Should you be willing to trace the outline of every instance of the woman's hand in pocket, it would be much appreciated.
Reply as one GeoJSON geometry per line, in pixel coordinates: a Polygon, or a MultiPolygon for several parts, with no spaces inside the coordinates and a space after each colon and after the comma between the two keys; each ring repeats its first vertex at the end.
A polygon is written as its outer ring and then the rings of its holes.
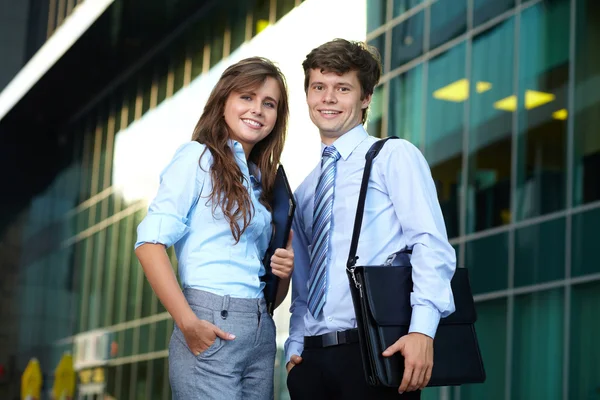
{"type": "Polygon", "coordinates": [[[293,231],[290,231],[290,233],[287,245],[285,249],[281,248],[277,249],[276,250],[271,258],[271,266],[273,274],[282,279],[288,279],[291,277],[294,265],[294,252],[292,246],[293,231]]]}
{"type": "Polygon", "coordinates": [[[235,339],[235,335],[223,331],[213,324],[205,320],[202,320],[196,317],[187,322],[180,328],[183,334],[189,348],[195,356],[197,356],[208,349],[215,341],[217,336],[224,340],[231,340],[235,339]]]}

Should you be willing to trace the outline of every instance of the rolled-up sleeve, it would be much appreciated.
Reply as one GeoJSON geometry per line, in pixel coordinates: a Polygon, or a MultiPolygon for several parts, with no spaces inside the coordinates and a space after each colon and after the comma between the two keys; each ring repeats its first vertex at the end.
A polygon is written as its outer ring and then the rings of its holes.
{"type": "Polygon", "coordinates": [[[183,237],[189,230],[188,215],[190,210],[199,199],[206,175],[209,169],[204,167],[200,168],[200,158],[206,146],[192,140],[178,148],[173,158],[160,175],[160,185],[156,196],[149,207],[148,213],[137,229],[137,240],[135,244],[135,249],[145,243],[162,244],[169,247],[183,237]]]}
{"type": "Polygon", "coordinates": [[[392,153],[382,172],[397,216],[400,222],[407,247],[412,249],[411,263],[413,268],[413,291],[411,295],[412,317],[409,332],[419,332],[434,338],[440,318],[450,315],[455,309],[454,301],[450,283],[456,269],[456,258],[454,248],[449,244],[443,217],[440,207],[435,186],[426,160],[417,148],[405,140],[389,141],[392,153]]]}

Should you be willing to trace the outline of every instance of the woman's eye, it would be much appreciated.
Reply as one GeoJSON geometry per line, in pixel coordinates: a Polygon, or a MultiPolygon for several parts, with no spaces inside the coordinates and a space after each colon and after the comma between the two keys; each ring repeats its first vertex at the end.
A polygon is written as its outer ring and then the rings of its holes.
{"type": "Polygon", "coordinates": [[[275,104],[271,102],[266,102],[264,103],[265,105],[266,106],[270,108],[275,108],[275,104]]]}
{"type": "Polygon", "coordinates": [[[240,97],[242,98],[240,99],[247,100],[251,100],[251,97],[246,95],[244,95],[240,97]]]}

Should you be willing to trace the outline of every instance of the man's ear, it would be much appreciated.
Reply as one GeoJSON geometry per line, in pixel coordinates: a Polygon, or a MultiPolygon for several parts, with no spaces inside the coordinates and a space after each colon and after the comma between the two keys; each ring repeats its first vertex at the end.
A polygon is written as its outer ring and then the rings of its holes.
{"type": "Polygon", "coordinates": [[[361,107],[363,110],[367,108],[370,104],[372,98],[372,94],[370,94],[366,96],[365,97],[362,101],[362,107],[361,107]]]}

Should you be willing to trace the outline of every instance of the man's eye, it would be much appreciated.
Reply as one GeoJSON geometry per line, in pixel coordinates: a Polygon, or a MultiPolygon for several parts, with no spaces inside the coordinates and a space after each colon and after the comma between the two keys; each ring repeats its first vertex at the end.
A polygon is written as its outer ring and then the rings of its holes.
{"type": "Polygon", "coordinates": [[[314,89],[319,91],[323,89],[323,86],[319,85],[318,85],[314,87],[314,89]]]}
{"type": "Polygon", "coordinates": [[[346,92],[350,90],[349,88],[345,87],[341,87],[339,90],[343,92],[346,92]]]}

